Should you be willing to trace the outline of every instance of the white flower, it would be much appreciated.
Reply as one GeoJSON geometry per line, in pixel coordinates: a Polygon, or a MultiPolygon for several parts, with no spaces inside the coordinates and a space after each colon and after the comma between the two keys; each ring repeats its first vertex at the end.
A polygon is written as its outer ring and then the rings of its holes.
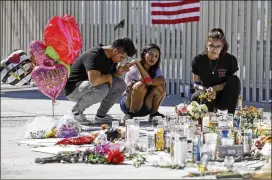
{"type": "Polygon", "coordinates": [[[205,104],[201,104],[203,105],[200,105],[202,113],[203,112],[207,112],[208,110],[207,106],[205,104]]]}
{"type": "Polygon", "coordinates": [[[192,109],[193,112],[197,112],[198,111],[198,107],[193,106],[192,109]]]}
{"type": "Polygon", "coordinates": [[[197,107],[200,105],[195,101],[192,101],[191,104],[192,106],[197,107]]]}
{"type": "Polygon", "coordinates": [[[187,106],[188,113],[189,111],[191,113],[192,112],[192,108],[193,108],[191,104],[187,106]]]}
{"type": "Polygon", "coordinates": [[[194,118],[197,119],[201,116],[200,115],[197,111],[194,115],[194,118]]]}

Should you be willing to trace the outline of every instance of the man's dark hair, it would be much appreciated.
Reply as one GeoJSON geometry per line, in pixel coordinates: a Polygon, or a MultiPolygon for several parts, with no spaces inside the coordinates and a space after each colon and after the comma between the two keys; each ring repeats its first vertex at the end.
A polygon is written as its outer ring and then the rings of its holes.
{"type": "Polygon", "coordinates": [[[127,54],[130,58],[131,57],[136,54],[136,49],[131,39],[127,37],[119,39],[118,39],[113,42],[111,46],[114,48],[116,48],[120,51],[127,54]]]}

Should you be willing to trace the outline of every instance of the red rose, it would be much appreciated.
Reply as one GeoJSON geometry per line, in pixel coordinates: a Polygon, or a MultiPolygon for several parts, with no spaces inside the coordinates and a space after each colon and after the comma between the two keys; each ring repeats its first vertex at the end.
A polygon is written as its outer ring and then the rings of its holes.
{"type": "Polygon", "coordinates": [[[106,159],[107,162],[113,164],[121,164],[124,160],[124,154],[122,153],[118,150],[113,150],[109,151],[109,152],[106,159]]]}

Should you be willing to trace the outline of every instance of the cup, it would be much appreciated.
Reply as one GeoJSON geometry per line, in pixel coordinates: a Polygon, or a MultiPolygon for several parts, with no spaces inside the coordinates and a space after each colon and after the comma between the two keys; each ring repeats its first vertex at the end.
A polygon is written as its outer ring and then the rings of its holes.
{"type": "Polygon", "coordinates": [[[134,120],[133,119],[129,119],[127,120],[126,121],[125,125],[126,131],[125,129],[126,134],[125,132],[126,136],[125,134],[126,140],[127,142],[128,140],[128,142],[132,140],[132,135],[131,137],[132,133],[131,130],[134,125],[134,120]]]}
{"type": "Polygon", "coordinates": [[[204,133],[205,143],[210,144],[216,144],[217,140],[217,134],[215,133],[206,133],[205,135],[204,133]]]}
{"type": "Polygon", "coordinates": [[[183,124],[182,125],[186,123],[187,121],[187,116],[180,116],[178,117],[179,123],[179,124],[183,124]]]}
{"type": "Polygon", "coordinates": [[[211,160],[215,160],[216,155],[217,141],[218,135],[215,133],[206,133],[205,135],[204,133],[205,143],[206,145],[211,154],[211,160]]]}
{"type": "Polygon", "coordinates": [[[232,156],[226,156],[224,160],[224,166],[227,167],[227,170],[232,170],[234,165],[234,157],[232,156]]]}

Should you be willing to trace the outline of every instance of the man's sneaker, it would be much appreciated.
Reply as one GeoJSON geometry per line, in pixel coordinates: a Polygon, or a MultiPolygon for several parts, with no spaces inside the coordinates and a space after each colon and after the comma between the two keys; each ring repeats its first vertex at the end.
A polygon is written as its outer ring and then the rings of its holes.
{"type": "Polygon", "coordinates": [[[149,120],[147,121],[151,122],[153,118],[153,117],[158,116],[162,116],[160,117],[165,118],[165,115],[162,114],[157,111],[157,112],[149,115],[149,120]]]}
{"type": "Polygon", "coordinates": [[[78,121],[81,125],[90,125],[93,123],[91,121],[87,120],[87,119],[84,114],[80,114],[78,115],[74,115],[74,119],[78,121]]]}
{"type": "Polygon", "coordinates": [[[101,123],[105,122],[105,123],[114,121],[114,118],[112,116],[108,115],[107,115],[103,117],[99,117],[96,115],[95,114],[94,123],[101,123]]]}

